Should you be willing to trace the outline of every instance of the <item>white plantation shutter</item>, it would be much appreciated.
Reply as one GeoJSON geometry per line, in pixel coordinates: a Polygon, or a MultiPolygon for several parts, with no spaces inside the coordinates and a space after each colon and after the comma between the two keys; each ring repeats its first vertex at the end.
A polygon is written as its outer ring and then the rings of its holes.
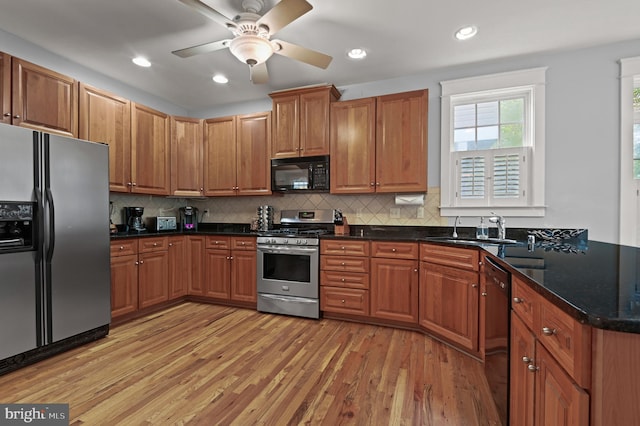
{"type": "Polygon", "coordinates": [[[525,163],[531,148],[524,147],[522,148],[509,148],[480,151],[468,151],[451,153],[455,158],[456,171],[455,175],[456,189],[456,205],[465,206],[521,205],[526,203],[526,186],[527,182],[526,175],[527,168],[525,163]]]}

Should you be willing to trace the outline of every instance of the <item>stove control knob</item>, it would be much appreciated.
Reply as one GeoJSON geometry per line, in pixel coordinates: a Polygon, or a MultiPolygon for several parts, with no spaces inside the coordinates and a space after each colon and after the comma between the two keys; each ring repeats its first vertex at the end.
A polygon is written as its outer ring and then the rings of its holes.
{"type": "Polygon", "coordinates": [[[284,244],[288,244],[288,238],[287,240],[286,238],[282,240],[283,245],[284,244]]]}
{"type": "Polygon", "coordinates": [[[307,244],[307,240],[300,240],[299,239],[298,244],[302,245],[306,245],[307,244]]]}

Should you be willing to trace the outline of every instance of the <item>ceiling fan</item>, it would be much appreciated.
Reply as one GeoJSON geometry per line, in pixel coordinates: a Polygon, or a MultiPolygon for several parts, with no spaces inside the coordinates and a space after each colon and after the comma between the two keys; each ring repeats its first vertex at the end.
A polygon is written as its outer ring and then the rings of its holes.
{"type": "Polygon", "coordinates": [[[258,14],[264,6],[264,0],[242,0],[242,6],[245,12],[240,13],[231,20],[199,0],[179,0],[215,22],[224,26],[234,34],[234,38],[211,42],[175,51],[171,53],[184,58],[228,48],[235,57],[250,66],[250,79],[255,85],[268,82],[268,72],[266,62],[274,53],[294,59],[321,68],[326,69],[332,60],[331,56],[294,44],[280,40],[271,39],[271,36],[313,8],[306,0],[282,0],[262,16],[258,14]]]}

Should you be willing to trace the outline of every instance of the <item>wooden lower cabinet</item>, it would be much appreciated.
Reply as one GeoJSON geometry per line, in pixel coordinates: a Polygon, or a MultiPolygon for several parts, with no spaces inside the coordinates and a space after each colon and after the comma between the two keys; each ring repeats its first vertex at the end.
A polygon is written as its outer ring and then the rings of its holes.
{"type": "Polygon", "coordinates": [[[111,258],[111,314],[112,318],[116,318],[120,316],[134,312],[138,309],[138,258],[137,254],[128,254],[111,258]]]}
{"type": "Polygon", "coordinates": [[[418,324],[418,298],[419,262],[415,260],[378,258],[371,258],[371,316],[376,318],[418,324]]]}
{"type": "Polygon", "coordinates": [[[205,258],[205,273],[204,296],[215,299],[253,304],[257,302],[256,275],[256,237],[224,236],[207,236],[205,258]]]}
{"type": "Polygon", "coordinates": [[[232,250],[230,298],[235,301],[257,303],[257,285],[256,281],[257,277],[257,253],[254,249],[250,251],[232,250]]]}
{"type": "Polygon", "coordinates": [[[170,300],[176,299],[182,297],[187,294],[188,287],[187,270],[189,266],[187,262],[187,237],[183,236],[169,237],[168,250],[168,276],[169,280],[168,285],[168,296],[170,300]]]}
{"type": "Polygon", "coordinates": [[[197,235],[191,235],[187,237],[186,246],[186,254],[188,265],[186,273],[187,281],[187,292],[189,295],[204,296],[205,257],[205,236],[197,235]]]}
{"type": "Polygon", "coordinates": [[[510,363],[510,401],[509,412],[510,424],[524,426],[533,426],[534,422],[534,402],[535,400],[534,387],[535,373],[528,368],[532,360],[536,360],[535,345],[535,337],[523,322],[517,315],[512,315],[511,322],[510,363]]]}
{"type": "Polygon", "coordinates": [[[204,296],[219,299],[230,299],[230,279],[231,275],[230,270],[230,252],[226,250],[207,249],[205,256],[205,277],[204,296]]]}
{"type": "Polygon", "coordinates": [[[146,308],[164,302],[168,300],[168,251],[157,251],[159,252],[143,253],[139,255],[139,308],[146,308]]]}

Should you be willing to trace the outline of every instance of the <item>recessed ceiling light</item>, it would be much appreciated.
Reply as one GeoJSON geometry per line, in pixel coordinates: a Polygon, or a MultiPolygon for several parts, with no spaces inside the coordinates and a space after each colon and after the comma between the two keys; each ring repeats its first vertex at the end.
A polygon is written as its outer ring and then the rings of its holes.
{"type": "Polygon", "coordinates": [[[220,84],[224,84],[228,83],[228,78],[221,74],[217,74],[212,77],[213,81],[220,84]]]}
{"type": "Polygon", "coordinates": [[[477,27],[473,26],[465,26],[467,27],[463,27],[456,31],[455,36],[456,39],[461,40],[465,40],[469,39],[473,37],[477,34],[477,27]]]}
{"type": "Polygon", "coordinates": [[[132,62],[137,65],[143,67],[149,67],[152,65],[151,64],[146,58],[142,57],[137,57],[132,59],[132,62]]]}
{"type": "Polygon", "coordinates": [[[354,59],[362,59],[366,57],[367,53],[365,49],[361,48],[355,48],[350,50],[347,54],[349,58],[354,59]]]}

